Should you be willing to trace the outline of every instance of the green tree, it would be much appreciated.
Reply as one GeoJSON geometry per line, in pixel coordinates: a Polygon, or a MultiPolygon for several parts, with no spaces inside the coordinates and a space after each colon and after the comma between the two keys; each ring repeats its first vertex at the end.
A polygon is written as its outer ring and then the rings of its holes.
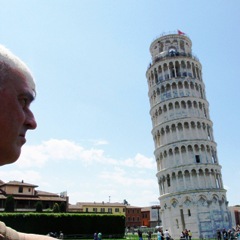
{"type": "Polygon", "coordinates": [[[5,212],[14,212],[15,206],[15,204],[14,197],[11,195],[7,197],[5,204],[5,212]]]}
{"type": "Polygon", "coordinates": [[[60,211],[59,204],[58,203],[54,203],[53,208],[53,212],[55,213],[59,213],[60,211]]]}
{"type": "Polygon", "coordinates": [[[61,202],[59,208],[60,212],[66,212],[66,203],[65,202],[61,202]]]}
{"type": "Polygon", "coordinates": [[[43,210],[43,206],[42,201],[38,201],[36,204],[36,212],[42,212],[43,210]]]}

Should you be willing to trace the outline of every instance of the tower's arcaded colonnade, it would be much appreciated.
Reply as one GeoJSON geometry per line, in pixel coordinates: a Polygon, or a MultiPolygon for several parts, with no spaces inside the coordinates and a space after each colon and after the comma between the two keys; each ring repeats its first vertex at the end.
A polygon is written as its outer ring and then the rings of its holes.
{"type": "Polygon", "coordinates": [[[161,217],[163,221],[163,228],[169,230],[173,238],[179,238],[181,231],[186,229],[191,230],[193,234],[193,238],[211,237],[215,237],[218,229],[228,228],[231,226],[230,217],[227,206],[226,191],[223,187],[221,168],[218,161],[216,144],[213,134],[213,125],[209,115],[209,106],[205,92],[205,86],[202,77],[202,67],[197,57],[192,54],[192,42],[186,35],[172,34],[167,34],[158,38],[151,44],[150,49],[152,60],[146,74],[148,82],[149,92],[148,92],[151,108],[150,113],[152,121],[152,134],[155,146],[155,155],[157,166],[157,176],[160,194],[161,217]]]}

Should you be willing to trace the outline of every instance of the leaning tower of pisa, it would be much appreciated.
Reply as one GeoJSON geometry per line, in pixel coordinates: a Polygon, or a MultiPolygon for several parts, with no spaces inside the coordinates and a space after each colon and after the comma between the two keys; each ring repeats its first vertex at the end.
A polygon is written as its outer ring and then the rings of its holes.
{"type": "Polygon", "coordinates": [[[148,93],[150,102],[150,113],[152,121],[152,134],[155,146],[154,153],[157,165],[157,178],[159,186],[160,198],[161,216],[163,228],[169,230],[173,238],[179,238],[181,232],[186,229],[190,230],[193,234],[193,238],[206,238],[215,237],[218,229],[229,228],[231,223],[226,196],[226,191],[223,186],[221,171],[221,166],[218,161],[216,144],[213,134],[213,124],[210,119],[208,102],[206,98],[205,87],[202,77],[202,67],[200,62],[197,57],[192,54],[192,43],[189,37],[182,33],[174,33],[172,34],[164,34],[152,42],[150,49],[152,60],[147,70],[146,74],[149,89],[148,93]]]}

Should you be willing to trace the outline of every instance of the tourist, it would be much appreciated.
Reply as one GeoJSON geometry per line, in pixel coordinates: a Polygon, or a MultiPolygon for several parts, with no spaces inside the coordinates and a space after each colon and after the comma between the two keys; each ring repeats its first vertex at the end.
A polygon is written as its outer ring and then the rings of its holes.
{"type": "Polygon", "coordinates": [[[98,234],[98,240],[101,240],[102,238],[102,233],[100,231],[98,234]]]}
{"type": "Polygon", "coordinates": [[[140,229],[139,228],[138,233],[139,240],[143,240],[142,237],[142,233],[140,229]]]}
{"type": "Polygon", "coordinates": [[[64,237],[63,232],[61,230],[59,234],[59,239],[63,239],[64,237]]]}
{"type": "Polygon", "coordinates": [[[148,236],[148,240],[151,240],[151,231],[148,231],[147,238],[148,236]]]}
{"type": "Polygon", "coordinates": [[[164,232],[164,239],[166,240],[170,240],[170,235],[168,231],[168,230],[167,228],[164,232]]]}
{"type": "MultiPolygon", "coordinates": [[[[0,120],[0,166],[13,163],[19,158],[21,151],[21,147],[26,143],[26,134],[27,130],[34,130],[37,126],[34,116],[30,109],[30,103],[34,100],[36,92],[33,78],[27,66],[17,57],[4,47],[0,45],[0,120]]],[[[33,234],[29,234],[18,232],[8,227],[2,222],[0,222],[0,239],[9,240],[41,240],[54,239],[52,237],[33,234]]]]}
{"type": "Polygon", "coordinates": [[[189,236],[188,231],[186,228],[184,232],[185,235],[185,239],[188,240],[189,236]]]}
{"type": "Polygon", "coordinates": [[[162,235],[160,231],[158,231],[157,234],[157,240],[162,240],[162,235]]]}
{"type": "Polygon", "coordinates": [[[185,239],[185,235],[183,230],[180,235],[180,240],[181,240],[185,239]]]}
{"type": "Polygon", "coordinates": [[[225,240],[228,238],[228,234],[226,230],[224,228],[222,232],[223,238],[225,240]]]}
{"type": "Polygon", "coordinates": [[[221,240],[221,231],[219,230],[217,230],[217,240],[221,240]]]}
{"type": "Polygon", "coordinates": [[[192,233],[189,229],[188,232],[188,234],[189,240],[193,239],[192,238],[192,233]]]}

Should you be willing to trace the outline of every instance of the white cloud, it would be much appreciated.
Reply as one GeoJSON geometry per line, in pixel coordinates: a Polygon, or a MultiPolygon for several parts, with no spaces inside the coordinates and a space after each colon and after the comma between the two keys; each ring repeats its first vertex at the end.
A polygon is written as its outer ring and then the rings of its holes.
{"type": "Polygon", "coordinates": [[[61,161],[76,160],[81,161],[85,164],[94,164],[98,163],[106,165],[123,166],[134,168],[153,169],[155,168],[155,164],[152,158],[148,158],[138,153],[135,157],[124,160],[119,160],[106,156],[105,152],[101,149],[93,148],[87,149],[79,144],[69,140],[63,139],[50,139],[50,140],[42,142],[42,144],[32,146],[28,145],[23,148],[21,156],[18,162],[16,163],[18,167],[24,168],[35,167],[41,168],[46,165],[48,161],[61,161]]]}
{"type": "Polygon", "coordinates": [[[157,181],[154,174],[156,168],[154,160],[138,153],[135,156],[124,159],[120,159],[109,157],[101,147],[101,144],[97,147],[92,140],[92,146],[87,148],[83,145],[70,140],[62,139],[50,139],[38,145],[28,145],[24,146],[20,159],[13,165],[4,167],[7,169],[11,169],[4,172],[0,172],[1,179],[7,181],[15,180],[22,181],[38,185],[39,189],[50,192],[56,192],[67,191],[70,198],[71,203],[82,201],[108,201],[109,196],[111,196],[111,201],[122,201],[126,199],[132,204],[141,206],[156,200],[157,202],[158,192],[157,181]]]}
{"type": "Polygon", "coordinates": [[[31,170],[24,171],[16,170],[12,170],[8,171],[0,171],[1,180],[2,180],[6,182],[15,180],[18,181],[25,180],[23,181],[29,183],[34,184],[40,182],[41,178],[41,174],[38,172],[31,170]]]}
{"type": "Polygon", "coordinates": [[[89,164],[93,161],[98,161],[103,158],[103,150],[96,149],[92,149],[88,150],[84,148],[78,144],[72,141],[63,139],[64,140],[53,139],[49,139],[51,140],[45,141],[40,145],[34,146],[28,145],[23,148],[22,153],[20,159],[16,164],[20,167],[42,167],[50,160],[60,161],[63,160],[80,160],[84,162],[89,164]]]}
{"type": "Polygon", "coordinates": [[[121,168],[114,168],[113,170],[109,171],[105,171],[101,173],[100,172],[100,177],[103,179],[111,181],[112,186],[113,185],[117,184],[118,185],[120,184],[124,186],[130,186],[143,187],[147,187],[151,188],[152,185],[157,183],[153,179],[145,178],[143,177],[145,176],[139,176],[135,177],[135,176],[128,173],[123,169],[121,168]]]}
{"type": "Polygon", "coordinates": [[[134,158],[129,158],[123,161],[123,165],[131,167],[141,168],[154,169],[156,168],[155,163],[152,158],[148,158],[138,153],[134,158]]]}

